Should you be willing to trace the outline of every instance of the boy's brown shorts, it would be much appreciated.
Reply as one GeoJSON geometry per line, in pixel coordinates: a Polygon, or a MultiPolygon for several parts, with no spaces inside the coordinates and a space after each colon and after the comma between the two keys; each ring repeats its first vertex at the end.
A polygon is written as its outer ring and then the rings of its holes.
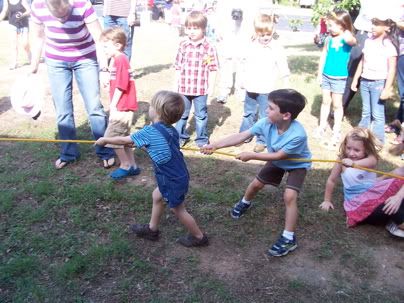
{"type": "MultiPolygon", "coordinates": [[[[110,114],[108,125],[104,135],[104,137],[109,137],[126,136],[130,135],[130,131],[132,123],[133,116],[133,112],[129,111],[130,112],[125,112],[115,111],[110,114]]],[[[123,145],[119,145],[107,144],[106,147],[115,148],[123,148],[124,146],[123,145]]]]}
{"type": "Polygon", "coordinates": [[[288,175],[286,183],[286,187],[294,190],[299,193],[302,187],[305,177],[307,173],[307,169],[303,168],[299,168],[286,171],[283,169],[273,165],[271,161],[268,161],[260,171],[256,177],[261,183],[265,184],[269,184],[278,187],[280,184],[285,173],[288,172],[288,175]]]}

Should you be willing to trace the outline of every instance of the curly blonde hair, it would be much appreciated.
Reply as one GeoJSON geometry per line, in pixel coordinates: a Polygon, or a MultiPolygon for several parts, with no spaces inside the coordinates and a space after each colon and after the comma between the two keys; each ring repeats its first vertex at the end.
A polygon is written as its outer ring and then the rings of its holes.
{"type": "Polygon", "coordinates": [[[381,159],[379,153],[382,147],[379,141],[368,128],[356,127],[349,131],[346,135],[340,146],[338,155],[340,159],[347,158],[346,151],[345,152],[348,139],[354,140],[355,141],[359,141],[363,142],[365,150],[366,156],[374,156],[377,160],[381,159]]]}

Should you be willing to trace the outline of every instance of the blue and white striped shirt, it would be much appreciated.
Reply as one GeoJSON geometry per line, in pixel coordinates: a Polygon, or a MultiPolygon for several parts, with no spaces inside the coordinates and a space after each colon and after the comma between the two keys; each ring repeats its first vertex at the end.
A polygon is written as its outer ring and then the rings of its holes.
{"type": "MultiPolygon", "coordinates": [[[[153,161],[157,164],[163,164],[168,162],[171,158],[171,153],[170,148],[167,142],[161,133],[156,129],[152,125],[146,126],[139,131],[130,135],[131,139],[138,149],[144,147],[153,161]]],[[[174,129],[164,126],[168,133],[172,135],[174,129]]]]}

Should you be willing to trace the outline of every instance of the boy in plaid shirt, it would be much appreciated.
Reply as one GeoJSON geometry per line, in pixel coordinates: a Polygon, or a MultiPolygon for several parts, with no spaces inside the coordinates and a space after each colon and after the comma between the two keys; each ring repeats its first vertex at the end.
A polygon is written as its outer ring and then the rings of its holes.
{"type": "Polygon", "coordinates": [[[207,18],[200,12],[195,11],[190,13],[186,19],[185,23],[187,39],[180,43],[175,63],[176,75],[176,91],[182,95],[185,103],[185,110],[181,118],[177,123],[175,127],[180,135],[180,146],[184,146],[189,140],[190,136],[186,131],[186,127],[191,108],[192,102],[194,105],[194,112],[196,128],[196,137],[195,141],[197,146],[201,147],[209,142],[207,131],[208,118],[207,111],[207,98],[213,91],[218,63],[217,55],[215,47],[205,38],[205,32],[207,25],[207,18]]]}

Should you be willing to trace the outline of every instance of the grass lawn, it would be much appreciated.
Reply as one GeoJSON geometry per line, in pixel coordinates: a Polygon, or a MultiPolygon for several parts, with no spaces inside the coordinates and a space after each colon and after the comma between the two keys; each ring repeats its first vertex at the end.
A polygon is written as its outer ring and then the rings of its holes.
{"type": "MultiPolygon", "coordinates": [[[[245,217],[237,221],[230,219],[229,210],[240,197],[262,164],[256,161],[244,163],[222,156],[206,156],[184,151],[191,176],[191,185],[187,200],[188,208],[210,237],[211,246],[199,249],[185,249],[174,242],[185,230],[168,210],[161,223],[162,238],[156,243],[136,238],[128,232],[129,223],[148,222],[151,208],[151,193],[155,185],[151,163],[143,151],[136,150],[135,154],[142,171],[140,176],[121,182],[112,182],[95,156],[91,145],[81,145],[81,160],[57,172],[53,165],[58,155],[58,146],[54,144],[0,142],[0,302],[319,302],[404,302],[404,242],[392,238],[383,227],[362,226],[352,229],[346,228],[340,184],[334,194],[335,210],[330,213],[322,213],[318,207],[322,200],[325,183],[332,165],[318,162],[309,173],[299,200],[298,249],[284,258],[268,258],[265,252],[283,229],[284,208],[282,202],[283,185],[279,189],[267,187],[258,196],[251,210],[245,217]]],[[[158,89],[171,89],[173,72],[171,67],[177,44],[174,33],[163,24],[153,23],[150,28],[136,31],[133,63],[138,76],[136,82],[140,107],[134,122],[133,132],[148,123],[146,115],[150,98],[158,89]]],[[[37,122],[20,116],[11,109],[8,92],[15,78],[27,71],[23,68],[8,72],[8,44],[5,38],[0,40],[0,137],[56,138],[55,115],[48,90],[42,115],[37,122]]],[[[291,86],[304,94],[309,102],[299,118],[310,134],[317,125],[321,100],[320,89],[315,80],[319,54],[309,37],[302,37],[295,33],[280,33],[285,44],[292,73],[291,86]]],[[[209,108],[209,129],[212,141],[238,130],[242,114],[242,101],[233,95],[225,106],[212,102],[209,108]]],[[[76,122],[80,139],[91,139],[81,100],[76,91],[75,98],[76,122]]],[[[314,158],[336,159],[336,151],[329,150],[320,142],[310,139],[309,143],[314,158]]],[[[345,132],[358,123],[361,109],[360,98],[356,97],[344,122],[345,132]]],[[[399,158],[388,154],[387,149],[383,151],[379,170],[387,171],[401,164],[399,158]]],[[[228,148],[229,153],[252,150],[254,142],[240,147],[228,148]]],[[[388,103],[388,117],[392,118],[398,102],[394,100],[388,103]]],[[[0,37],[7,37],[4,21],[0,27],[0,37]]],[[[45,66],[41,66],[40,72],[47,86],[45,66]]],[[[108,107],[107,93],[103,91],[103,103],[108,107]]]]}

